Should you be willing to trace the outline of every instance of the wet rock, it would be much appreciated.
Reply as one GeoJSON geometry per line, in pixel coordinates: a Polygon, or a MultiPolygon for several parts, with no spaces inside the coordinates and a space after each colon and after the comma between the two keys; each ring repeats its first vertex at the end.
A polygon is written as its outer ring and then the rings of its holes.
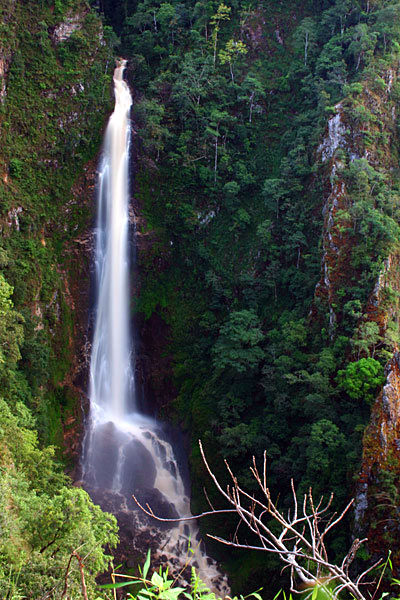
{"type": "Polygon", "coordinates": [[[324,162],[330,158],[331,159],[339,147],[346,148],[346,142],[345,135],[346,129],[342,117],[342,105],[339,103],[335,108],[338,112],[328,120],[328,130],[323,140],[318,149],[318,152],[321,156],[321,160],[324,162]]]}
{"type": "Polygon", "coordinates": [[[11,229],[14,226],[19,233],[20,229],[19,215],[23,212],[23,208],[20,206],[11,209],[8,213],[8,225],[11,229]]]}
{"type": "MultiPolygon", "coordinates": [[[[170,519],[175,519],[179,518],[179,515],[172,503],[171,504],[157,488],[149,488],[145,489],[135,490],[135,495],[142,506],[150,506],[155,515],[161,518],[170,519]]],[[[171,528],[172,526],[176,526],[176,522],[172,524],[160,522],[156,525],[162,529],[171,528]]]]}
{"type": "Polygon", "coordinates": [[[69,15],[66,19],[52,30],[51,36],[53,43],[58,44],[62,42],[67,40],[74,32],[82,28],[83,21],[84,15],[78,14],[73,15],[69,15]]]}
{"type": "Polygon", "coordinates": [[[97,451],[88,457],[88,462],[89,466],[85,478],[89,483],[105,490],[112,490],[114,486],[116,476],[118,475],[117,471],[120,447],[125,443],[129,443],[129,437],[116,428],[112,422],[100,425],[91,433],[91,445],[97,451]]]}
{"type": "Polygon", "coordinates": [[[156,469],[153,458],[148,450],[137,439],[132,439],[124,449],[124,462],[121,473],[122,491],[126,496],[130,498],[133,491],[140,489],[151,489],[154,485],[156,477],[156,469]]]}

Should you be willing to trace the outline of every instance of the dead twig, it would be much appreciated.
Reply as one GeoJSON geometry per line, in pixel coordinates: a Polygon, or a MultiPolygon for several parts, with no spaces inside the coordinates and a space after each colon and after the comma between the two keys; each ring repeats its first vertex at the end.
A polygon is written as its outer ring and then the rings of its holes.
{"type": "Polygon", "coordinates": [[[323,497],[315,504],[311,487],[304,496],[302,502],[298,500],[293,480],[291,480],[291,488],[293,508],[285,514],[278,506],[277,501],[273,500],[267,484],[267,457],[264,451],[262,473],[260,474],[254,456],[250,470],[266,500],[263,501],[251,495],[242,488],[226,460],[225,465],[232,482],[224,489],[213,472],[206,458],[201,442],[199,441],[201,455],[206,469],[216,488],[229,505],[227,509],[214,509],[207,496],[208,503],[211,509],[195,516],[190,515],[176,519],[166,519],[156,516],[148,504],[144,508],[134,495],[133,498],[142,511],[150,517],[163,522],[176,522],[196,519],[206,516],[233,513],[239,515],[239,522],[231,540],[208,534],[210,538],[230,547],[261,551],[276,554],[283,563],[283,569],[290,569],[290,592],[295,593],[304,593],[304,587],[334,584],[333,598],[337,598],[340,593],[345,590],[356,600],[368,600],[359,586],[366,585],[363,581],[366,575],[379,565],[379,561],[359,575],[354,579],[349,574],[349,566],[353,561],[359,548],[367,539],[355,540],[340,565],[333,564],[329,559],[325,541],[327,534],[343,520],[355,500],[351,500],[340,514],[334,513],[330,517],[328,512],[332,504],[333,494],[326,501],[323,497]],[[238,538],[238,529],[242,522],[255,535],[255,544],[241,543],[238,538]],[[271,522],[276,523],[273,528],[271,522]],[[280,530],[276,529],[278,523],[280,530]]]}

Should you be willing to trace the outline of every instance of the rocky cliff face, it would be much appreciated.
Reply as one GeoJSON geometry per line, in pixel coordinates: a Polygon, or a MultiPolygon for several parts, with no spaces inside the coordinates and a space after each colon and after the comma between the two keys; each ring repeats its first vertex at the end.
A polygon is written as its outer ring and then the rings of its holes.
{"type": "MultiPolygon", "coordinates": [[[[321,279],[316,288],[316,297],[326,304],[329,311],[329,322],[332,335],[337,323],[341,321],[345,295],[342,291],[353,286],[360,274],[360,269],[351,259],[353,248],[359,242],[356,218],[351,211],[354,206],[354,189],[349,189],[348,169],[356,161],[363,161],[357,163],[356,169],[377,168],[380,174],[391,182],[392,172],[396,164],[398,138],[396,128],[396,101],[390,94],[397,74],[389,69],[383,75],[381,90],[371,89],[374,85],[373,81],[367,79],[356,89],[356,93],[341,102],[334,107],[335,114],[329,118],[325,135],[316,153],[322,165],[322,173],[324,184],[324,198],[323,213],[324,219],[321,279]]],[[[378,315],[383,299],[378,297],[382,280],[390,278],[389,271],[397,268],[397,260],[389,258],[381,267],[374,289],[364,307],[368,320],[375,320],[379,325],[383,334],[384,318],[382,314],[378,315]]]]}
{"type": "Polygon", "coordinates": [[[93,256],[93,223],[90,216],[93,212],[96,178],[96,168],[97,160],[96,158],[85,165],[84,171],[72,188],[72,197],[63,210],[63,220],[67,221],[71,212],[83,209],[87,215],[86,225],[81,229],[77,231],[75,236],[66,243],[63,255],[63,261],[58,267],[62,280],[63,288],[63,300],[73,316],[67,342],[68,353],[70,357],[70,363],[63,379],[58,385],[63,388],[69,400],[67,409],[62,414],[63,440],[66,454],[75,470],[79,463],[82,435],[82,417],[87,408],[88,371],[90,356],[90,349],[89,330],[91,267],[93,256]]]}
{"type": "Polygon", "coordinates": [[[3,0],[0,4],[4,27],[0,40],[1,118],[0,184],[3,203],[0,215],[3,254],[2,271],[14,290],[14,305],[24,314],[25,332],[21,366],[28,380],[33,403],[43,424],[43,433],[47,441],[68,447],[69,457],[76,459],[77,445],[75,432],[81,419],[79,396],[82,392],[87,338],[89,272],[96,159],[105,118],[110,106],[110,87],[112,68],[111,52],[104,39],[100,19],[83,1],[68,3],[68,8],[45,7],[31,11],[30,4],[3,0]]]}
{"type": "Polygon", "coordinates": [[[358,481],[355,510],[356,528],[357,534],[366,534],[368,538],[368,549],[373,558],[381,556],[383,552],[393,551],[392,560],[396,571],[400,566],[400,553],[397,542],[399,534],[398,511],[400,472],[400,355],[396,351],[393,358],[388,364],[386,370],[386,382],[372,409],[370,423],[364,434],[364,442],[362,466],[358,481]]]}
{"type": "MultiPolygon", "coordinates": [[[[356,161],[359,169],[375,168],[390,186],[396,178],[398,147],[399,142],[396,127],[396,104],[392,91],[398,75],[395,69],[386,68],[381,74],[379,86],[371,79],[364,80],[355,94],[335,106],[335,114],[330,117],[324,137],[318,149],[324,180],[324,222],[321,279],[316,288],[315,297],[329,310],[329,330],[332,337],[340,330],[346,293],[361,276],[361,269],[351,260],[355,246],[359,241],[356,216],[352,209],[354,205],[354,192],[347,174],[350,165],[356,161]]],[[[355,535],[368,537],[368,551],[374,559],[392,550],[395,569],[400,567],[400,556],[396,542],[399,533],[397,512],[400,469],[400,380],[398,338],[390,333],[399,324],[400,261],[396,245],[388,245],[385,259],[381,257],[375,279],[366,289],[366,296],[360,311],[355,333],[371,323],[376,324],[376,335],[372,355],[384,347],[388,360],[385,371],[386,381],[371,410],[370,422],[365,431],[363,441],[362,462],[355,489],[355,535]]],[[[364,189],[364,199],[371,193],[370,189],[364,189]]],[[[379,208],[379,202],[375,201],[374,206],[379,208]]],[[[371,247],[371,256],[375,249],[371,247]]]]}
{"type": "Polygon", "coordinates": [[[51,2],[0,0],[0,321],[0,437],[1,487],[0,596],[32,597],[60,596],[68,583],[68,595],[80,595],[82,581],[70,572],[66,583],[65,574],[74,547],[89,543],[94,550],[93,561],[85,564],[87,595],[93,598],[96,575],[107,567],[109,562],[102,549],[103,544],[116,544],[116,522],[93,505],[85,491],[73,487],[60,466],[72,467],[77,458],[84,370],[88,308],[90,231],[92,227],[92,198],[97,154],[100,147],[102,130],[111,102],[112,53],[104,38],[101,20],[85,1],[51,2]]]}
{"type": "MultiPolygon", "coordinates": [[[[363,444],[362,462],[356,485],[355,520],[355,534],[368,537],[368,549],[371,555],[375,559],[391,551],[395,573],[400,571],[400,552],[397,541],[399,536],[398,514],[400,475],[400,356],[398,352],[398,339],[392,339],[390,344],[393,349],[393,357],[388,361],[385,371],[386,381],[371,410],[370,422],[364,433],[363,444]]],[[[398,296],[400,291],[399,279],[400,275],[400,261],[397,253],[392,253],[385,261],[374,290],[367,306],[368,318],[378,324],[381,332],[387,331],[388,323],[399,320],[398,296]]]]}

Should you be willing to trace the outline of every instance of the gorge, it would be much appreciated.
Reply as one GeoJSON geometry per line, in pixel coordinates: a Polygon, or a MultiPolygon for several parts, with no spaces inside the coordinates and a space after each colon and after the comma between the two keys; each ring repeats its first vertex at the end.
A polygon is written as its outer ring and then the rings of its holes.
{"type": "Polygon", "coordinates": [[[231,1],[87,0],[0,0],[0,229],[0,592],[6,600],[82,597],[81,566],[90,600],[110,594],[95,581],[106,581],[113,562],[131,574],[150,548],[154,567],[169,564],[172,570],[201,537],[208,543],[192,561],[221,596],[227,581],[218,575],[212,556],[228,578],[232,594],[248,593],[262,586],[265,600],[290,586],[275,557],[222,546],[205,536],[241,536],[251,547],[252,537],[230,515],[160,526],[137,510],[131,494],[168,519],[223,507],[205,470],[197,442],[201,439],[211,468],[224,487],[231,482],[224,466],[225,458],[248,493],[257,495],[249,470],[253,454],[259,462],[266,450],[269,483],[282,511],[290,506],[292,477],[300,498],[311,486],[315,495],[334,493],[333,509],[339,511],[355,496],[355,508],[329,540],[329,553],[339,565],[355,538],[370,538],[353,565],[360,572],[390,552],[394,577],[399,577],[400,427],[399,357],[400,281],[399,71],[400,9],[396,0],[231,1]],[[114,71],[116,55],[128,60],[114,71]]]}

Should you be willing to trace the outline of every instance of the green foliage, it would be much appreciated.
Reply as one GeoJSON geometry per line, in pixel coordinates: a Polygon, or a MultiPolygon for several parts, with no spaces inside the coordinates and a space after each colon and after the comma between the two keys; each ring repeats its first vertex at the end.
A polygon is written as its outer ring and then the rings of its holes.
{"type": "Polygon", "coordinates": [[[216,62],[217,48],[218,36],[220,29],[220,23],[230,19],[231,7],[226,6],[225,4],[221,3],[218,7],[217,12],[210,18],[210,23],[213,28],[212,38],[213,48],[213,60],[214,66],[216,62]]]}
{"type": "Polygon", "coordinates": [[[344,434],[340,432],[339,427],[327,419],[321,419],[312,425],[307,451],[307,467],[306,476],[310,486],[312,486],[314,493],[321,493],[330,484],[337,484],[343,475],[341,472],[344,468],[340,464],[346,445],[344,434]],[[329,473],[330,465],[336,465],[336,473],[334,477],[329,473]]]}
{"type": "MultiPolygon", "coordinates": [[[[73,486],[55,457],[61,450],[45,443],[49,437],[62,441],[62,413],[59,404],[59,383],[70,366],[72,324],[66,300],[69,294],[65,271],[69,269],[72,284],[73,272],[67,247],[82,231],[88,216],[72,194],[73,185],[83,172],[85,163],[97,153],[104,117],[110,105],[108,90],[111,73],[107,66],[111,58],[110,48],[100,40],[101,20],[80,0],[58,0],[54,2],[16,3],[1,2],[2,25],[0,39],[5,58],[5,92],[0,109],[2,123],[0,160],[3,175],[0,185],[3,202],[1,210],[0,285],[0,592],[1,598],[60,598],[63,592],[68,561],[78,546],[85,559],[86,577],[89,597],[93,597],[96,575],[108,567],[111,558],[107,552],[117,543],[116,520],[93,504],[86,492],[73,486]],[[52,37],[53,32],[67,16],[78,17],[78,30],[58,45],[52,37]]],[[[68,593],[71,598],[81,597],[80,570],[74,565],[70,572],[68,593]]]]}
{"type": "Polygon", "coordinates": [[[360,324],[354,337],[353,342],[354,347],[358,350],[358,358],[361,353],[370,354],[374,357],[375,351],[377,345],[382,339],[379,333],[379,327],[376,322],[370,321],[372,322],[367,321],[360,324]]]}
{"type": "MultiPolygon", "coordinates": [[[[159,572],[154,571],[148,580],[148,575],[150,567],[150,550],[149,550],[142,570],[139,566],[140,575],[139,577],[120,575],[117,572],[112,574],[113,583],[100,586],[104,589],[110,589],[114,590],[129,586],[136,587],[136,591],[128,593],[127,598],[140,600],[142,598],[149,600],[178,600],[178,598],[185,598],[189,600],[220,600],[204,583],[196,572],[195,568],[192,566],[190,581],[185,587],[178,586],[176,579],[169,577],[168,569],[163,570],[160,566],[159,572]],[[122,582],[114,582],[119,577],[123,577],[122,582]]],[[[254,598],[257,600],[263,600],[257,590],[245,596],[241,595],[232,598],[226,597],[230,600],[245,600],[249,598],[254,598]]]]}
{"type": "Polygon", "coordinates": [[[10,403],[21,400],[35,410],[41,432],[48,439],[50,430],[61,426],[43,418],[53,395],[52,386],[65,377],[61,363],[70,363],[72,321],[68,312],[65,274],[70,255],[66,248],[81,232],[88,215],[71,193],[74,182],[83,172],[85,163],[97,152],[104,117],[110,104],[108,93],[111,72],[107,69],[111,58],[109,46],[98,42],[102,24],[94,12],[88,12],[80,0],[68,0],[54,4],[43,1],[33,14],[29,4],[18,4],[9,20],[6,5],[1,8],[9,25],[0,35],[5,54],[10,57],[6,81],[6,93],[1,107],[3,127],[1,133],[2,149],[0,158],[5,174],[0,185],[4,200],[1,214],[3,234],[0,251],[2,257],[0,279],[1,326],[0,371],[3,395],[10,403]],[[67,40],[57,43],[50,37],[66,16],[79,16],[76,29],[67,40]]]}
{"type": "Polygon", "coordinates": [[[234,81],[233,67],[233,63],[241,56],[247,54],[248,50],[245,44],[240,40],[236,41],[230,38],[226,44],[225,49],[221,49],[218,54],[221,64],[229,63],[232,82],[234,81]]]}
{"type": "Polygon", "coordinates": [[[338,381],[341,387],[352,399],[359,400],[363,400],[368,403],[372,403],[376,396],[377,389],[385,383],[385,377],[382,365],[370,356],[369,358],[362,358],[358,361],[349,363],[345,369],[338,372],[338,381]]]}
{"type": "Polygon", "coordinates": [[[14,158],[10,160],[9,168],[10,174],[11,176],[17,179],[21,178],[21,177],[23,173],[23,164],[21,160],[17,158],[14,158]]]}
{"type": "MultiPolygon", "coordinates": [[[[0,399],[0,504],[1,508],[0,529],[2,533],[0,545],[0,593],[7,595],[13,575],[17,574],[14,591],[27,597],[33,592],[40,595],[61,593],[64,586],[64,574],[70,554],[78,548],[86,555],[87,581],[89,589],[93,589],[95,576],[107,568],[111,557],[105,553],[104,546],[114,547],[117,541],[115,517],[104,513],[92,503],[87,493],[81,489],[69,487],[68,479],[54,460],[54,448],[39,448],[35,428],[36,424],[31,412],[20,402],[11,410],[4,400],[0,399]]],[[[80,572],[74,571],[70,578],[71,592],[80,590],[80,572]]]]}
{"type": "Polygon", "coordinates": [[[21,315],[13,309],[13,304],[11,298],[14,289],[7,283],[2,273],[0,273],[0,378],[4,379],[15,368],[17,363],[20,358],[20,345],[23,339],[23,319],[21,315]]]}
{"type": "Polygon", "coordinates": [[[260,322],[254,311],[243,310],[230,313],[228,322],[221,327],[218,339],[213,349],[213,360],[214,366],[217,372],[229,367],[238,374],[242,374],[248,371],[254,371],[258,366],[264,355],[264,354],[259,344],[265,339],[260,327],[260,322]]]}
{"type": "Polygon", "coordinates": [[[304,54],[304,65],[307,66],[307,62],[309,58],[309,54],[314,50],[316,46],[317,30],[315,21],[311,17],[306,17],[300,24],[297,28],[295,32],[294,38],[295,44],[295,48],[304,54]]]}
{"type": "MultiPolygon", "coordinates": [[[[361,456],[361,435],[369,415],[368,406],[339,386],[338,371],[346,370],[349,357],[387,360],[399,336],[395,318],[384,333],[365,310],[389,254],[398,252],[400,212],[396,135],[390,112],[398,98],[395,77],[388,92],[389,72],[397,62],[400,31],[396,18],[398,2],[370,2],[369,10],[359,1],[262,3],[164,2],[124,3],[125,16],[120,26],[122,53],[131,59],[130,79],[138,97],[134,115],[139,139],[135,189],[154,242],[140,254],[141,290],[136,307],[151,324],[151,312],[161,315],[169,327],[165,353],[173,361],[176,417],[185,425],[192,439],[192,465],[195,508],[205,508],[202,498],[204,477],[195,443],[199,437],[211,445],[214,454],[229,458],[240,480],[249,483],[247,461],[267,449],[272,486],[284,503],[290,490],[281,482],[293,476],[303,490],[311,484],[334,491],[337,502],[345,501],[361,456]],[[327,134],[327,119],[339,113],[344,130],[343,148],[336,149],[336,172],[328,179],[331,162],[316,163],[322,138],[327,134]],[[329,186],[338,182],[344,196],[342,210],[323,208],[329,186]],[[321,279],[321,260],[328,244],[338,247],[338,266],[329,264],[321,279]],[[329,307],[325,293],[323,279],[333,285],[329,307]],[[321,241],[324,221],[330,229],[321,241]]],[[[235,581],[245,561],[228,556],[229,568],[235,581]]],[[[250,558],[245,572],[252,578],[258,567],[250,558]]],[[[260,576],[269,579],[274,565],[268,561],[260,576]]],[[[378,294],[383,298],[388,288],[385,281],[378,294]]],[[[112,9],[105,9],[109,19],[117,21],[112,9]]],[[[276,576],[271,586],[282,587],[276,576]]],[[[372,396],[379,386],[367,390],[372,396]]],[[[333,541],[339,549],[343,539],[333,541]]]]}
{"type": "MultiPolygon", "coordinates": [[[[398,2],[373,2],[367,11],[360,1],[242,3],[104,0],[101,4],[121,40],[120,53],[129,59],[128,75],[135,90],[134,124],[137,155],[135,192],[148,225],[142,239],[151,232],[151,250],[144,244],[140,260],[141,290],[136,309],[149,319],[156,311],[170,326],[167,354],[173,362],[178,417],[190,430],[192,438],[208,440],[215,452],[231,458],[234,471],[246,483],[248,458],[268,450],[273,490],[285,500],[289,489],[281,482],[293,476],[303,490],[316,481],[343,501],[360,458],[361,434],[369,414],[361,397],[371,400],[383,377],[374,358],[385,359],[400,335],[394,318],[384,334],[363,314],[387,255],[398,250],[400,211],[395,128],[382,118],[399,96],[396,80],[389,91],[389,71],[399,58],[398,2]],[[339,149],[336,175],[345,183],[346,206],[328,216],[350,248],[332,306],[334,326],[325,299],[318,293],[322,251],[323,199],[327,183],[315,161],[328,117],[337,113],[340,101],[347,139],[353,134],[357,148],[339,149]],[[358,363],[345,364],[352,352],[358,363]]],[[[35,419],[42,438],[56,438],[62,416],[60,408],[71,352],[72,317],[63,272],[76,273],[74,241],[89,220],[88,212],[69,192],[85,164],[98,150],[103,119],[110,101],[111,52],[119,40],[109,25],[104,28],[105,45],[98,44],[100,24],[83,2],[41,2],[35,12],[28,3],[16,3],[16,13],[1,32],[12,58],[7,78],[7,97],[2,107],[2,163],[11,181],[1,180],[4,237],[0,251],[4,280],[0,278],[0,305],[6,325],[0,332],[2,391],[7,405],[27,423],[35,419]],[[62,19],[80,9],[84,18],[80,28],[58,45],[49,36],[62,19]]],[[[7,441],[7,473],[28,498],[20,510],[30,527],[48,543],[51,528],[60,529],[60,555],[67,556],[76,523],[63,523],[61,512],[66,511],[86,532],[94,513],[80,492],[69,492],[55,474],[52,452],[35,443],[31,425],[19,425],[25,432],[15,433],[16,445],[7,441]],[[33,464],[43,451],[43,493],[36,489],[40,476],[33,464]],[[13,461],[20,461],[23,481],[13,471],[13,461]],[[48,522],[35,497],[42,496],[49,518],[48,522]],[[35,505],[38,521],[28,512],[35,505]],[[32,478],[32,490],[24,472],[32,478]]],[[[46,559],[14,518],[6,521],[19,541],[10,564],[18,572],[17,554],[33,553],[35,569],[47,582],[46,559]]],[[[204,476],[193,450],[195,504],[199,505],[204,476]]],[[[246,560],[229,556],[230,572],[236,573],[246,560]]],[[[259,569],[270,584],[273,562],[259,569]]],[[[246,573],[254,577],[255,561],[248,560],[246,573]]],[[[271,587],[281,587],[274,573],[271,587]]],[[[328,267],[325,278],[335,277],[328,267]]]]}

